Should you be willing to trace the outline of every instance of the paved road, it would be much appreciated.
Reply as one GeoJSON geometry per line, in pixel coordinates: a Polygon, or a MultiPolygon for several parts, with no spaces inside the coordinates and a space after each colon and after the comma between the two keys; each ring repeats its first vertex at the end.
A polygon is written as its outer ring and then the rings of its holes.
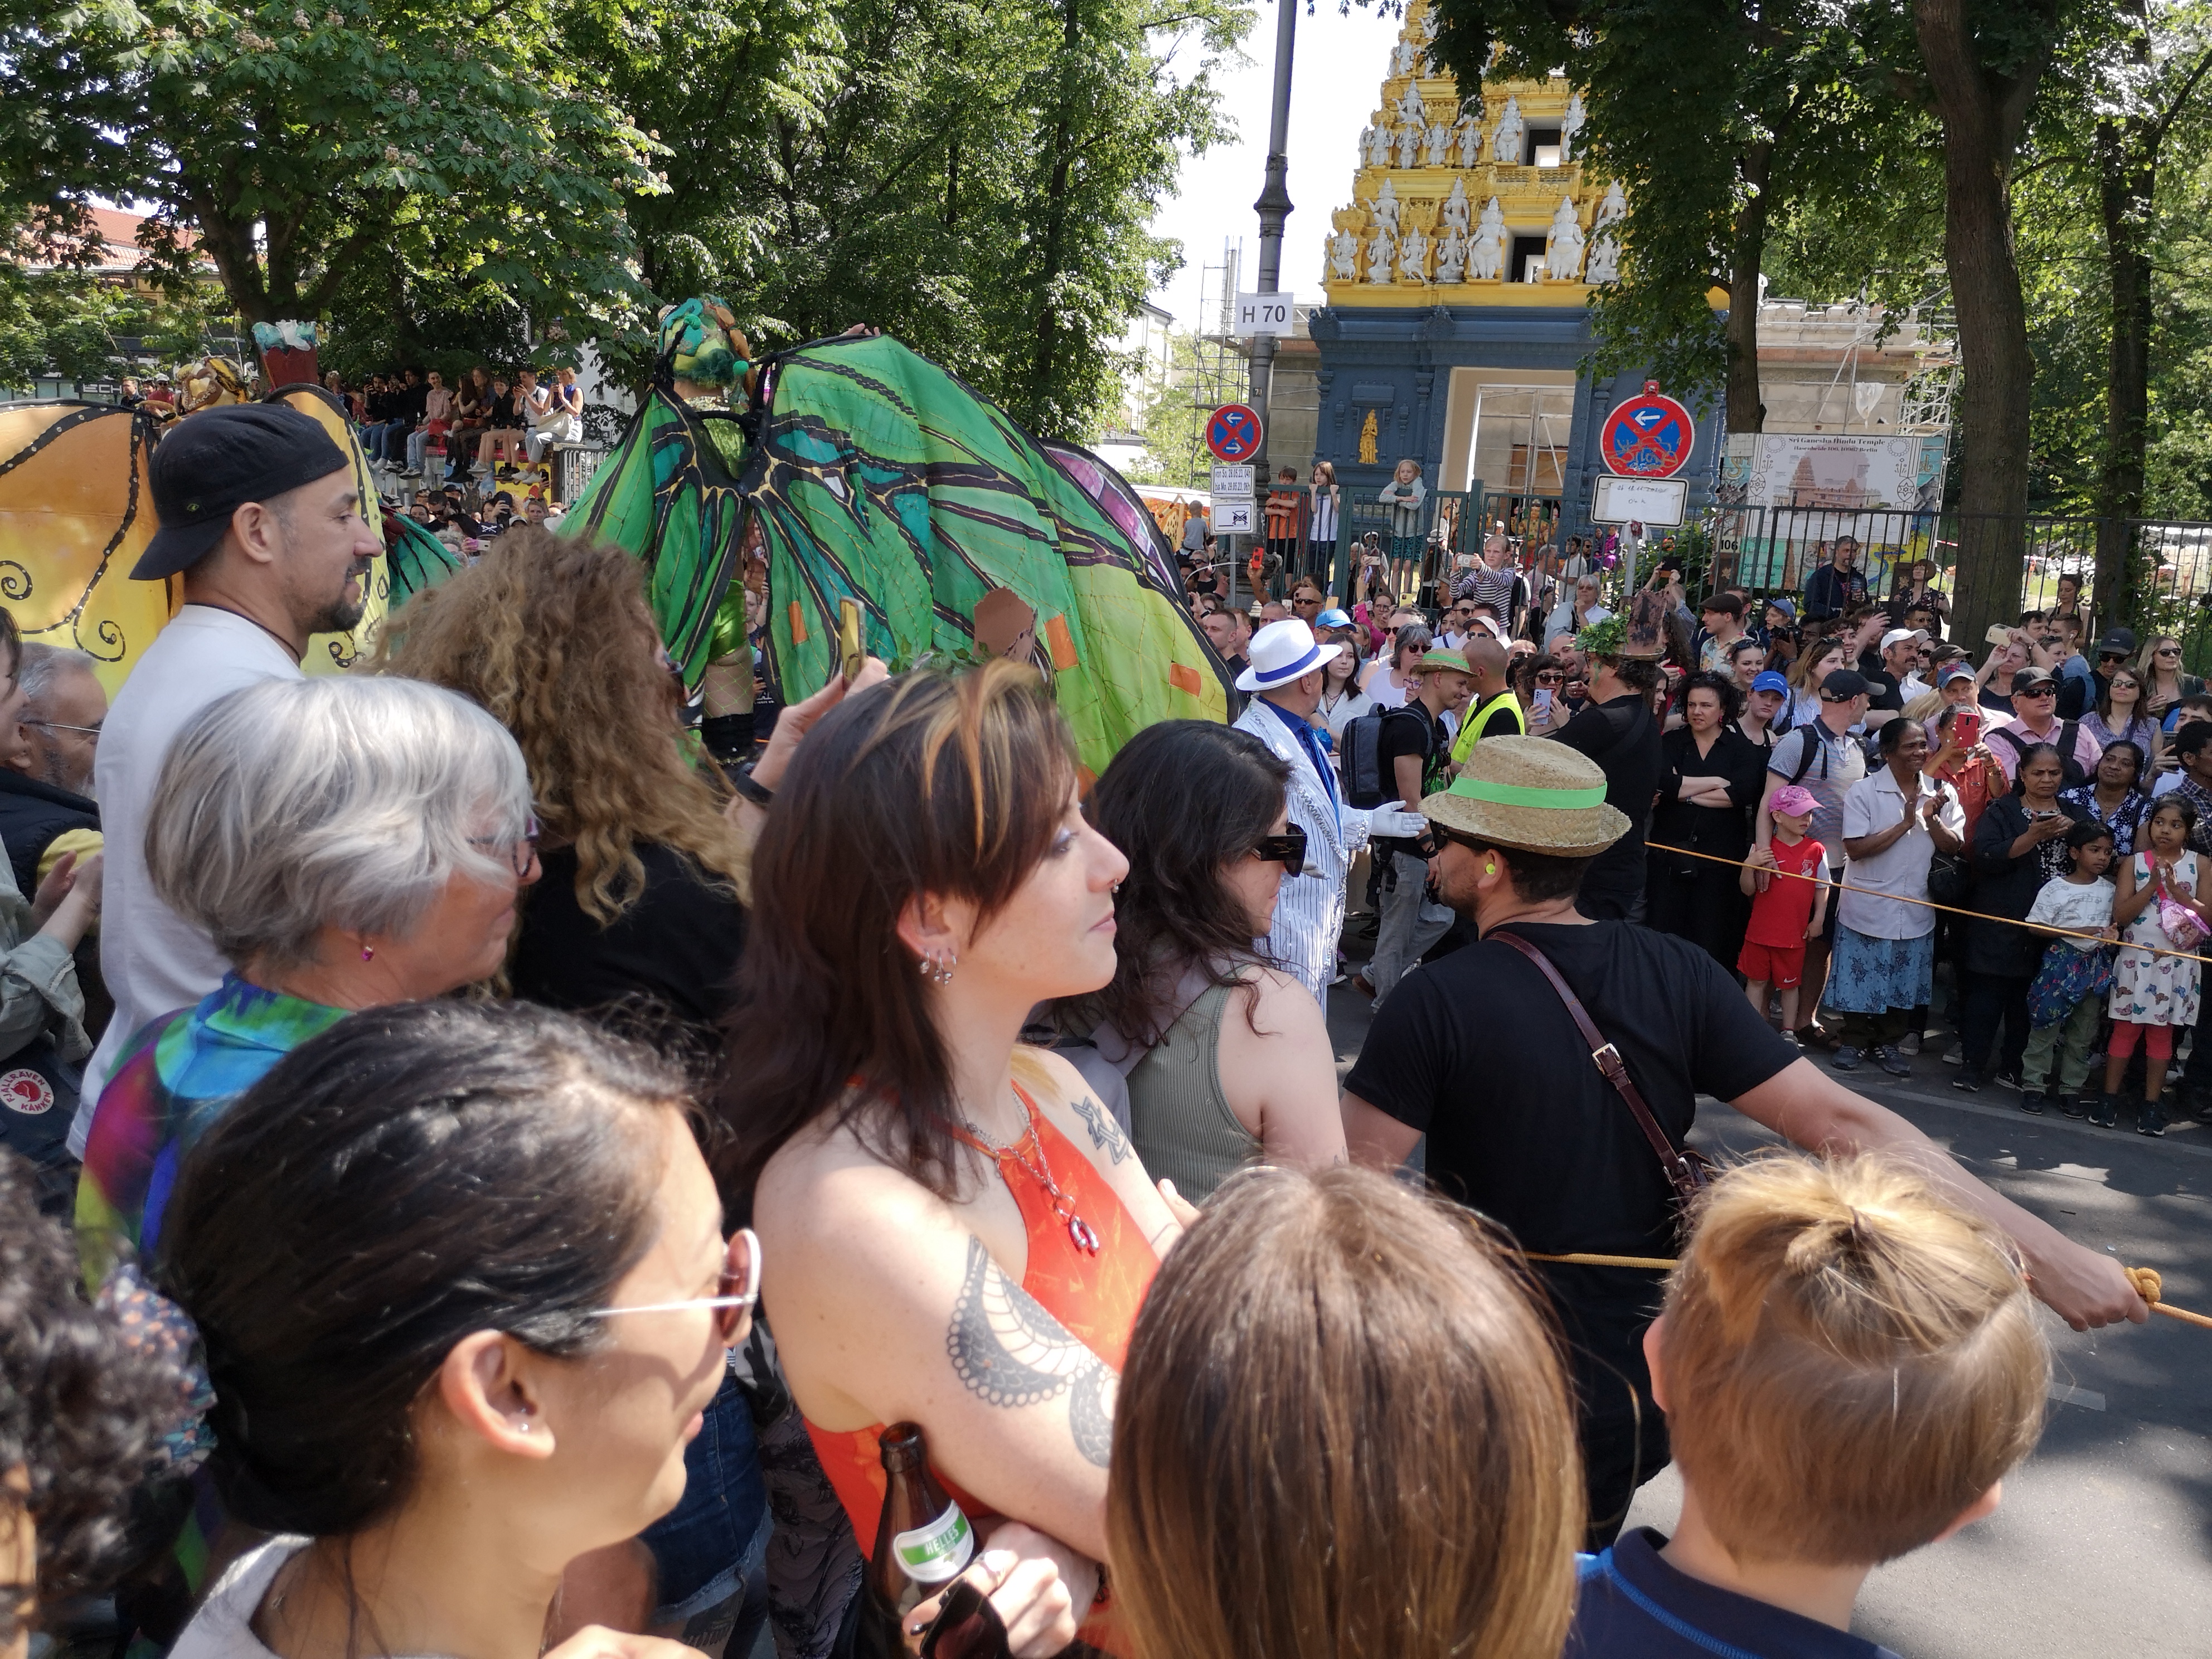
{"type": "MultiPolygon", "coordinates": [[[[2212,1656],[2212,1333],[2159,1317],[2144,1326],[2079,1336],[2045,1314],[2057,1361],[2051,1418],[2038,1451],[2005,1485],[2005,1504],[1994,1518],[1874,1573],[1860,1599],[1856,1630],[1911,1659],[2056,1659],[2087,1655],[2140,1659],[2212,1656]]],[[[1913,1077],[1893,1080],[1868,1066],[1850,1084],[1909,1119],[1992,1186],[2079,1240],[2161,1272],[2169,1300],[2212,1313],[2212,1129],[2176,1127],[2162,1141],[2020,1111],[2008,1091],[1964,1095],[1948,1086],[1955,1072],[1930,1054],[1916,1060],[1913,1077]]],[[[1722,1103],[1705,1102],[1693,1139],[1711,1152],[1746,1152],[1774,1138],[1722,1103]]],[[[1331,996],[1330,1024],[1342,1070],[1348,1068],[1367,1026],[1367,1004],[1340,985],[1331,996]]],[[[1630,1521],[1667,1529],[1679,1507],[1680,1491],[1669,1471],[1641,1492],[1630,1521]]]]}

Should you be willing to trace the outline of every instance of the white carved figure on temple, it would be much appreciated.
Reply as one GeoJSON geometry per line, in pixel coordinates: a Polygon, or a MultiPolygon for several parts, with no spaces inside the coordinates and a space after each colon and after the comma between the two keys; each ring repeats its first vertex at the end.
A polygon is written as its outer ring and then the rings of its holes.
{"type": "Polygon", "coordinates": [[[1461,167],[1471,169],[1480,165],[1482,145],[1480,100],[1476,100],[1472,107],[1464,109],[1453,130],[1455,145],[1459,154],[1461,167]]]}
{"type": "Polygon", "coordinates": [[[1430,245],[1429,240],[1417,225],[1407,229],[1400,243],[1398,264],[1401,281],[1413,283],[1425,283],[1427,260],[1430,245]]]}
{"type": "Polygon", "coordinates": [[[1368,244],[1368,270],[1366,280],[1370,284],[1388,285],[1392,280],[1392,266],[1396,250],[1396,241],[1389,228],[1378,224],[1368,244]]]}
{"type": "Polygon", "coordinates": [[[1616,181],[1609,184],[1594,217],[1592,231],[1601,230],[1625,221],[1627,212],[1625,194],[1620,185],[1616,181]]]}
{"type": "Polygon", "coordinates": [[[1523,119],[1516,98],[1509,97],[1493,139],[1492,154],[1495,161],[1504,165],[1521,165],[1525,130],[1523,119]]]}
{"type": "Polygon", "coordinates": [[[1376,127],[1371,124],[1363,128],[1358,141],[1358,153],[1364,158],[1369,155],[1373,149],[1376,135],[1376,127]]]}
{"type": "Polygon", "coordinates": [[[1608,228],[1597,232],[1591,240],[1584,271],[1584,281],[1594,285],[1612,283],[1619,280],[1620,246],[1613,229],[1608,228]]]}
{"type": "Polygon", "coordinates": [[[1425,136],[1425,125],[1411,121],[1399,130],[1397,166],[1402,169],[1412,169],[1419,165],[1421,148],[1425,136]]]}
{"type": "Polygon", "coordinates": [[[1546,274],[1553,280],[1571,281],[1577,279],[1582,270],[1584,240],[1571,197],[1563,197],[1551,222],[1545,263],[1546,274]]]}
{"type": "Polygon", "coordinates": [[[1358,239],[1350,231],[1338,231],[1329,240],[1328,250],[1329,263],[1328,280],[1343,282],[1357,281],[1358,239]]]}
{"type": "Polygon", "coordinates": [[[1440,123],[1433,123],[1427,128],[1425,164],[1430,167],[1445,167],[1449,165],[1449,154],[1451,144],[1451,129],[1440,123]]]}
{"type": "Polygon", "coordinates": [[[1418,73],[1418,62],[1421,50],[1420,45],[1411,40],[1402,40],[1394,47],[1391,62],[1391,71],[1394,76],[1409,76],[1418,73]]]}
{"type": "Polygon", "coordinates": [[[1575,140],[1586,124],[1587,116],[1581,94],[1577,91],[1572,94],[1562,118],[1560,131],[1560,158],[1563,164],[1573,161],[1575,140]]]}
{"type": "Polygon", "coordinates": [[[1409,83],[1396,108],[1401,125],[1413,125],[1425,131],[1427,119],[1425,102],[1417,86],[1409,83]]]}
{"type": "Polygon", "coordinates": [[[1423,13],[1418,27],[1424,44],[1433,45],[1440,31],[1440,21],[1432,6],[1423,13]]]}
{"type": "Polygon", "coordinates": [[[1385,177],[1373,205],[1373,211],[1377,223],[1395,235],[1399,227],[1399,202],[1391,181],[1385,177]]]}
{"type": "Polygon", "coordinates": [[[1471,274],[1475,280],[1496,281],[1501,274],[1504,259],[1504,230],[1502,209],[1498,198],[1491,197],[1481,214],[1470,256],[1471,274]]]}
{"type": "Polygon", "coordinates": [[[1387,168],[1391,163],[1394,144],[1393,132],[1387,118],[1378,118],[1376,124],[1367,131],[1363,138],[1367,165],[1372,167],[1387,168]]]}
{"type": "Polygon", "coordinates": [[[1441,208],[1439,222],[1448,229],[1455,229],[1463,234],[1470,228],[1471,207],[1466,195],[1464,180],[1455,179],[1449,193],[1441,208]]]}
{"type": "Polygon", "coordinates": [[[1435,280],[1439,285],[1457,285],[1464,280],[1468,248],[1468,240],[1462,229],[1458,228],[1448,228],[1443,236],[1437,241],[1435,280]]]}

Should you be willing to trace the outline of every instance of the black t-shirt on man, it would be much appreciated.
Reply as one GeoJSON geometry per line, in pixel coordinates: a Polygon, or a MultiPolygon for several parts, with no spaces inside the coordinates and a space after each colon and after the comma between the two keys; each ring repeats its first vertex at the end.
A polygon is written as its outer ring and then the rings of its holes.
{"type": "MultiPolygon", "coordinates": [[[[1344,1089],[1427,1137],[1425,1170],[1443,1194],[1502,1224],[1530,1251],[1670,1257],[1675,1253],[1673,1190],[1628,1107],[1596,1068],[1565,1006],[1537,969],[1508,946],[1491,940],[1448,955],[1403,980],[1380,1012],[1344,1089]]],[[[1625,1065],[1658,1121],[1679,1146],[1692,1127],[1698,1092],[1732,1101],[1769,1080],[1801,1057],[1754,1013],[1730,975],[1695,943],[1623,921],[1511,927],[1550,958],[1625,1065]]],[[[1641,1334],[1660,1307],[1659,1275],[1632,1269],[1539,1265],[1564,1320],[1585,1419],[1616,1423],[1652,1406],[1641,1334]]]]}
{"type": "MultiPolygon", "coordinates": [[[[1440,719],[1430,715],[1425,704],[1414,700],[1400,709],[1388,711],[1382,721],[1376,746],[1386,799],[1397,798],[1400,793],[1395,762],[1401,756],[1416,757],[1421,763],[1425,793],[1433,761],[1447,753],[1451,736],[1440,719]]],[[[1417,843],[1407,839],[1376,837],[1371,844],[1382,852],[1418,854],[1417,843]]],[[[1419,810],[1419,796],[1405,803],[1409,810],[1419,810]]]]}

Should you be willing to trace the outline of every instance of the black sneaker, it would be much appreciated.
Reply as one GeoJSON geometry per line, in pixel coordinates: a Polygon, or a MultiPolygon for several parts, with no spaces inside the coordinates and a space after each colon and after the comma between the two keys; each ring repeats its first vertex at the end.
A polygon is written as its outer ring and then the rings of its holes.
{"type": "Polygon", "coordinates": [[[2089,1121],[2098,1127],[2116,1127],[2120,1103],[2118,1095],[2106,1091],[2100,1093],[2087,1114],[2089,1121]]]}
{"type": "Polygon", "coordinates": [[[1951,1086],[1955,1090],[1966,1092],[1979,1092],[1984,1085],[1984,1079],[1979,1073],[1969,1068],[1962,1068],[1959,1074],[1951,1079],[1951,1086]]]}
{"type": "Polygon", "coordinates": [[[2002,1087],[2014,1088],[2021,1086],[2016,1067],[2001,1066],[1989,1079],[2002,1087]]]}
{"type": "Polygon", "coordinates": [[[1862,1062],[1861,1050],[1855,1046],[1845,1044],[1837,1048],[1830,1057],[1828,1062],[1832,1068],[1842,1072],[1851,1072],[1858,1069],[1862,1062]]]}
{"type": "Polygon", "coordinates": [[[1886,1073],[1898,1077],[1911,1076],[1912,1070],[1911,1064],[1904,1058],[1898,1047],[1891,1045],[1879,1045],[1872,1051],[1876,1062],[1886,1073]]]}
{"type": "Polygon", "coordinates": [[[2089,1115],[2089,1108],[2079,1096],[2061,1095],[2059,1103],[2064,1115],[2072,1119],[2086,1119],[2089,1115]]]}
{"type": "Polygon", "coordinates": [[[2140,1135],[2163,1138],[2169,1119],[2163,1103],[2146,1101],[2139,1107],[2135,1131],[2140,1135]]]}
{"type": "Polygon", "coordinates": [[[2043,1115],[2045,1109],[2045,1097],[2041,1091],[2022,1088],[2019,1103],[2021,1110],[2032,1115],[2043,1115]]]}

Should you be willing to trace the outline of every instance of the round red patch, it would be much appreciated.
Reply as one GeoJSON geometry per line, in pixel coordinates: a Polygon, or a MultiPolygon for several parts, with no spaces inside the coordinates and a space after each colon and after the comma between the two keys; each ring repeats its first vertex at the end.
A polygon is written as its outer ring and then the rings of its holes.
{"type": "Polygon", "coordinates": [[[0,1102],[9,1109],[25,1115],[43,1115],[55,1104],[56,1094],[49,1082],[34,1069],[17,1068],[0,1076],[0,1102]]]}

